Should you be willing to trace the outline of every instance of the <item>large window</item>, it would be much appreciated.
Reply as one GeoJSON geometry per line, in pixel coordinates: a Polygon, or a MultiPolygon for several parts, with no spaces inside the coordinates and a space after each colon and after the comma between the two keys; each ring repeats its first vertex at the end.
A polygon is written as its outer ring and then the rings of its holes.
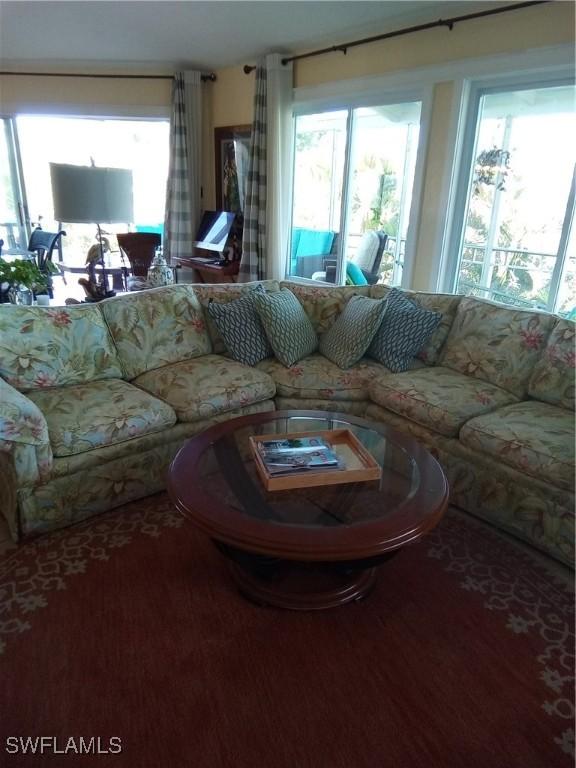
{"type": "Polygon", "coordinates": [[[404,102],[396,104],[329,111],[295,116],[295,158],[290,256],[287,271],[289,275],[329,282],[354,282],[365,279],[395,284],[401,283],[419,136],[421,102],[404,102]],[[363,278],[351,266],[362,267],[363,278]]]}
{"type": "MultiPolygon", "coordinates": [[[[141,120],[78,118],[35,116],[18,116],[15,121],[22,159],[24,181],[27,193],[30,222],[32,227],[38,224],[51,231],[60,223],[54,221],[49,166],[51,162],[90,166],[130,168],[133,174],[134,222],[113,225],[98,221],[109,233],[126,231],[126,225],[131,224],[138,230],[161,229],[164,213],[169,144],[169,124],[167,120],[141,120]]],[[[68,236],[62,240],[66,261],[84,260],[87,249],[95,242],[95,226],[63,222],[68,236]]]]}
{"type": "Polygon", "coordinates": [[[464,203],[455,217],[456,229],[452,240],[454,252],[448,288],[457,292],[474,295],[521,307],[535,307],[568,315],[576,313],[575,242],[572,227],[574,212],[574,184],[576,160],[575,86],[557,83],[530,87],[501,87],[478,90],[473,97],[469,114],[468,137],[463,156],[464,167],[457,198],[464,203]]]}

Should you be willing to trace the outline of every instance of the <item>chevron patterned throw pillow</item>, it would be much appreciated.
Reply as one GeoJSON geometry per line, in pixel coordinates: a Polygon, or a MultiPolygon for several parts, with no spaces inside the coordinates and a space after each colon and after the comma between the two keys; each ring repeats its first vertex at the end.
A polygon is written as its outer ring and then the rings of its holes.
{"type": "Polygon", "coordinates": [[[288,368],[317,349],[318,343],[318,338],[310,320],[296,296],[288,288],[283,288],[279,291],[271,293],[261,293],[255,294],[255,301],[257,310],[272,348],[277,359],[288,368]]]}
{"type": "Polygon", "coordinates": [[[361,359],[370,345],[373,338],[381,325],[387,306],[387,299],[373,299],[363,296],[353,296],[348,302],[345,308],[336,321],[326,333],[321,336],[319,349],[322,354],[341,368],[349,368],[361,359]]]}
{"type": "Polygon", "coordinates": [[[395,288],[388,293],[386,298],[388,305],[384,318],[368,349],[368,355],[381,363],[395,373],[408,370],[412,362],[412,358],[421,350],[440,323],[442,318],[441,313],[423,309],[409,299],[399,290],[395,288]]]}
{"type": "Polygon", "coordinates": [[[265,291],[260,285],[256,289],[237,299],[226,303],[217,303],[210,299],[207,309],[209,315],[214,322],[224,341],[228,352],[233,359],[250,366],[254,366],[262,360],[274,354],[263,327],[255,305],[255,296],[265,291]]]}

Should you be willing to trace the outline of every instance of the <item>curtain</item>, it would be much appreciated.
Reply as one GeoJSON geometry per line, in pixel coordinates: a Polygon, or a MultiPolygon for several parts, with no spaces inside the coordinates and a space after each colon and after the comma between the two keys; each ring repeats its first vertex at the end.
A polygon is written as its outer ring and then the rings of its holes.
{"type": "Polygon", "coordinates": [[[281,54],[270,54],[257,62],[255,83],[254,114],[245,195],[243,242],[239,278],[240,282],[268,278],[284,278],[288,241],[288,225],[290,220],[291,140],[290,110],[292,91],[292,65],[281,65],[281,54]]]}
{"type": "Polygon", "coordinates": [[[201,73],[197,71],[189,71],[176,74],[173,81],[172,96],[172,111],[170,125],[170,146],[169,171],[167,185],[164,236],[164,255],[169,259],[180,256],[190,256],[192,252],[192,244],[196,237],[201,211],[201,185],[202,119],[202,88],[201,73]]]}

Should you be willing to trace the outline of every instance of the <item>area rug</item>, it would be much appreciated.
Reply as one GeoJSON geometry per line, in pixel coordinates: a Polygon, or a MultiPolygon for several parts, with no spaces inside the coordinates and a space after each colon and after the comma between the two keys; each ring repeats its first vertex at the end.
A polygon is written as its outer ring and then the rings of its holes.
{"type": "Polygon", "coordinates": [[[376,588],[363,601],[320,613],[299,613],[255,606],[236,593],[223,559],[206,537],[175,512],[164,494],[125,506],[89,522],[24,545],[4,554],[0,575],[0,764],[4,766],[117,766],[123,768],[441,768],[570,768],[574,752],[574,599],[570,582],[493,530],[457,511],[451,511],[434,532],[381,567],[376,588]]]}

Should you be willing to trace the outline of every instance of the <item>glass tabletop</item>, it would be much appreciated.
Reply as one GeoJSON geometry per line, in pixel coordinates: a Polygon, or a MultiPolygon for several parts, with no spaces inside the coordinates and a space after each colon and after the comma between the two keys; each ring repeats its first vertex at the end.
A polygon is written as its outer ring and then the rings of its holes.
{"type": "Polygon", "coordinates": [[[309,528],[331,528],[356,526],[376,521],[396,511],[417,493],[420,485],[420,471],[417,463],[408,450],[386,434],[386,430],[357,425],[342,418],[328,415],[322,418],[303,416],[282,416],[263,423],[242,427],[224,434],[210,443],[199,458],[195,474],[217,506],[223,506],[246,516],[282,526],[293,526],[309,528]],[[257,472],[249,440],[251,436],[275,436],[295,432],[313,433],[343,429],[350,430],[380,465],[382,472],[380,480],[273,491],[267,491],[257,472]]]}

